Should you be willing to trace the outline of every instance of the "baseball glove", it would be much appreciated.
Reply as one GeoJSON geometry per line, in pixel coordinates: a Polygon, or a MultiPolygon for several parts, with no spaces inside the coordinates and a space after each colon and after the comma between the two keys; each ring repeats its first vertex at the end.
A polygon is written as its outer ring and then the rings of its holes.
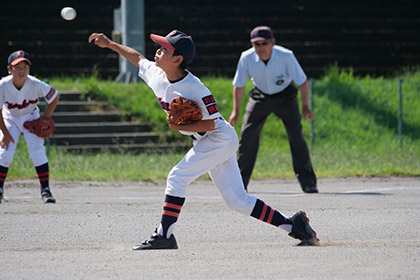
{"type": "Polygon", "coordinates": [[[53,119],[51,118],[42,117],[31,121],[28,121],[24,123],[24,127],[39,137],[44,138],[49,138],[52,134],[54,131],[55,127],[55,123],[53,119]]]}
{"type": "Polygon", "coordinates": [[[179,96],[172,99],[170,105],[170,110],[167,116],[167,121],[172,124],[184,124],[189,123],[193,121],[202,120],[202,115],[201,110],[197,103],[198,102],[193,101],[181,96],[179,96]]]}

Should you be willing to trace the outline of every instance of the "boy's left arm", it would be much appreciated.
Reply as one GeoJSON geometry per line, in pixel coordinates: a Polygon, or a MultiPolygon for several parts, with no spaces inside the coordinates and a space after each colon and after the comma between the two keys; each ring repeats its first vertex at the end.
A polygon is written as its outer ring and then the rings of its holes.
{"type": "Polygon", "coordinates": [[[193,132],[199,132],[210,131],[214,129],[215,128],[215,124],[213,119],[209,120],[204,120],[194,121],[190,123],[186,124],[173,124],[169,122],[168,123],[168,124],[171,129],[179,131],[179,130],[193,132]]]}
{"type": "Polygon", "coordinates": [[[58,104],[60,96],[60,94],[58,93],[54,100],[50,103],[47,106],[44,113],[43,112],[43,117],[50,118],[58,104]]]}

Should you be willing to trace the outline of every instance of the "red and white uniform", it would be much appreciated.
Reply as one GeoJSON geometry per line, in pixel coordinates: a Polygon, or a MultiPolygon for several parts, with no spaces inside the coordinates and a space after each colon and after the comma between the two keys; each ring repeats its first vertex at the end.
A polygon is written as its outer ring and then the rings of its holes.
{"type": "Polygon", "coordinates": [[[177,165],[173,167],[168,176],[165,194],[178,197],[186,197],[186,190],[188,185],[200,176],[208,172],[212,180],[215,184],[228,206],[235,210],[247,215],[250,215],[256,203],[256,198],[246,193],[240,173],[236,158],[236,151],[238,147],[238,137],[236,132],[232,126],[226,121],[222,117],[218,111],[217,105],[209,89],[196,77],[190,72],[181,80],[171,83],[167,78],[164,71],[160,68],[156,66],[154,62],[146,60],[142,60],[139,66],[139,75],[153,90],[162,108],[165,112],[169,112],[169,105],[172,99],[177,96],[181,96],[197,102],[201,109],[204,120],[214,119],[215,123],[214,130],[203,133],[195,133],[184,131],[180,131],[182,134],[191,135],[195,138],[194,145],[177,165]]]}
{"type": "Polygon", "coordinates": [[[28,149],[29,154],[34,166],[39,166],[48,162],[45,151],[44,143],[43,139],[28,131],[23,125],[26,121],[30,121],[40,117],[39,109],[37,105],[42,97],[46,99],[47,103],[50,103],[57,97],[58,93],[54,88],[47,84],[30,75],[29,74],[22,88],[18,90],[12,82],[12,76],[10,75],[0,80],[0,104],[2,107],[2,115],[7,128],[16,143],[10,142],[8,149],[0,148],[0,166],[9,167],[12,161],[20,134],[23,133],[28,149]]]}

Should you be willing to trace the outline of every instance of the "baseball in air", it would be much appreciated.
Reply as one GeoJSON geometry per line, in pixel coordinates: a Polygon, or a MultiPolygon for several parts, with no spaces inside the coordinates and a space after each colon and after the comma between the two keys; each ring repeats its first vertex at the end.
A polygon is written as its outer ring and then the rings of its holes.
{"type": "Polygon", "coordinates": [[[61,11],[61,15],[63,19],[70,21],[75,19],[77,15],[77,13],[75,9],[71,7],[64,7],[61,11]]]}

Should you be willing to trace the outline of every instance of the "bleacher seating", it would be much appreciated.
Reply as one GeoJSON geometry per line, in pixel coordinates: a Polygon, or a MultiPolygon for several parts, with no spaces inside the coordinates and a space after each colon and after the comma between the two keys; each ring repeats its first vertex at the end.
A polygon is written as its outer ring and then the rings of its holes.
{"type": "MultiPolygon", "coordinates": [[[[352,68],[356,74],[386,75],[420,64],[420,2],[413,0],[396,1],[388,0],[379,1],[373,0],[334,1],[330,0],[262,1],[222,1],[218,0],[198,2],[190,0],[178,1],[153,1],[145,0],[145,33],[167,34],[173,29],[178,29],[192,35],[197,45],[197,56],[190,68],[196,75],[221,75],[232,78],[241,52],[250,47],[249,32],[256,25],[270,25],[275,32],[277,43],[293,50],[303,68],[310,77],[319,77],[327,66],[336,64],[341,68],[352,68]]],[[[96,68],[102,77],[116,78],[118,72],[118,55],[108,50],[103,50],[89,45],[86,40],[91,32],[100,31],[110,35],[113,28],[113,9],[120,6],[120,0],[101,1],[97,0],[79,1],[45,0],[36,3],[28,0],[3,1],[0,8],[2,32],[0,48],[0,61],[6,63],[8,55],[14,50],[24,49],[33,55],[33,73],[45,77],[57,75],[71,75],[90,74],[96,68]],[[69,3],[78,10],[77,20],[67,22],[61,19],[59,11],[69,3]]],[[[146,36],[146,57],[152,60],[156,47],[146,36]]],[[[2,67],[0,73],[3,77],[6,73],[6,67],[2,67]]]]}

